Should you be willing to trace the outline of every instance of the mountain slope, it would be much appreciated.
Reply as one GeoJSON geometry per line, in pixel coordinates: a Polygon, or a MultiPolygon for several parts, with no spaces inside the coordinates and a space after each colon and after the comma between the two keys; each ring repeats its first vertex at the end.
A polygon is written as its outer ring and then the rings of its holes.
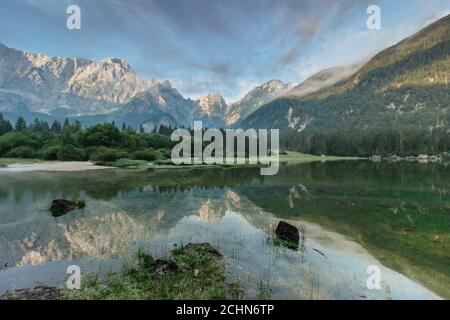
{"type": "Polygon", "coordinates": [[[112,118],[119,127],[124,123],[135,128],[142,126],[147,131],[152,131],[155,127],[158,128],[162,125],[176,127],[179,122],[172,116],[168,113],[161,110],[157,101],[150,95],[144,93],[134,98],[120,109],[112,118]]]}
{"type": "Polygon", "coordinates": [[[339,82],[347,79],[355,73],[361,66],[360,64],[353,64],[353,65],[338,67],[329,68],[318,72],[307,79],[295,87],[286,94],[289,96],[293,96],[300,97],[316,92],[320,90],[334,85],[339,82]]]}
{"type": "MultiPolygon", "coordinates": [[[[47,55],[30,53],[12,49],[0,44],[0,94],[5,90],[24,97],[27,101],[28,108],[32,111],[49,113],[54,109],[63,106],[71,110],[73,114],[85,114],[106,113],[114,110],[119,105],[127,102],[137,94],[150,88],[160,82],[153,80],[141,80],[124,60],[116,59],[109,59],[97,62],[84,59],[75,59],[52,57],[47,55]]],[[[15,106],[7,105],[4,100],[2,108],[10,108],[15,106]]]]}
{"type": "Polygon", "coordinates": [[[226,114],[225,115],[225,120],[226,124],[233,124],[239,120],[243,120],[250,114],[258,109],[265,104],[279,97],[284,95],[289,92],[292,88],[291,84],[285,84],[278,80],[272,80],[268,82],[256,87],[249,92],[241,99],[235,103],[231,104],[230,105],[226,114]]]}
{"type": "Polygon", "coordinates": [[[298,144],[310,141],[314,135],[323,135],[347,133],[357,136],[370,132],[394,131],[401,132],[405,130],[428,131],[435,129],[449,130],[450,121],[449,105],[450,101],[448,79],[450,72],[450,15],[427,27],[413,36],[379,53],[346,81],[340,82],[330,87],[300,98],[291,97],[278,99],[264,106],[246,118],[241,124],[245,128],[280,128],[285,145],[289,141],[294,143],[296,148],[301,148],[298,144]]]}

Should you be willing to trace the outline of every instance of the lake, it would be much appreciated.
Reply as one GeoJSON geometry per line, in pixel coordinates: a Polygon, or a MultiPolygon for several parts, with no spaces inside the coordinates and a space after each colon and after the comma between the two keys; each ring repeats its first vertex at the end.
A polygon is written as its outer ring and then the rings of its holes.
{"type": "Polygon", "coordinates": [[[121,262],[138,249],[146,249],[156,256],[165,255],[177,246],[194,242],[209,242],[226,256],[228,281],[244,284],[246,298],[305,299],[429,299],[450,298],[450,168],[447,164],[433,163],[424,164],[404,162],[399,163],[356,161],[339,161],[282,165],[277,176],[260,176],[258,168],[209,168],[137,171],[129,170],[107,170],[71,173],[30,172],[22,173],[0,172],[0,292],[42,284],[64,285],[67,265],[80,265],[83,272],[104,272],[120,268],[121,262]],[[274,230],[281,219],[296,226],[301,232],[300,247],[294,250],[284,247],[276,241],[274,230]],[[56,219],[47,211],[52,200],[59,198],[86,201],[86,207],[56,219]],[[368,289],[366,282],[370,276],[367,272],[368,266],[377,266],[381,272],[381,289],[368,289]]]}

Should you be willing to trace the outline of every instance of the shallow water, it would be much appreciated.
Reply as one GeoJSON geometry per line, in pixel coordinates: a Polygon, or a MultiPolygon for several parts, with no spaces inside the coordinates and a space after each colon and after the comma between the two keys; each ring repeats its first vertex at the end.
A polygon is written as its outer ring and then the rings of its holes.
{"type": "Polygon", "coordinates": [[[432,299],[449,296],[450,262],[449,244],[450,228],[450,168],[443,164],[343,162],[284,165],[277,176],[261,177],[258,169],[201,169],[137,172],[123,170],[76,173],[52,173],[36,172],[0,174],[0,292],[14,288],[30,287],[38,284],[63,285],[67,266],[75,263],[85,271],[118,269],[122,259],[139,248],[146,248],[157,256],[167,254],[174,246],[194,242],[211,242],[227,257],[229,282],[239,281],[245,284],[247,298],[266,297],[288,299],[432,299]],[[281,219],[289,221],[302,231],[301,247],[295,251],[274,244],[273,230],[281,219]],[[47,210],[54,198],[81,199],[88,205],[84,209],[54,219],[47,210]],[[372,265],[381,267],[381,290],[369,290],[366,285],[367,268],[372,265]]]}

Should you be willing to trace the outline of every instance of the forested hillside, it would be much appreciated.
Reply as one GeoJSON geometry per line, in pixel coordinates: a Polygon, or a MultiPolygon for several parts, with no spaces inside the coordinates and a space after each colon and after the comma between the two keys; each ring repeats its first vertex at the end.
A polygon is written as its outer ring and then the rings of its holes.
{"type": "Polygon", "coordinates": [[[278,99],[268,104],[249,116],[241,125],[245,128],[281,128],[282,147],[313,153],[322,153],[343,155],[398,154],[440,153],[450,150],[450,92],[448,83],[450,72],[450,14],[427,27],[415,35],[379,53],[348,80],[302,98],[289,97],[278,99]]]}

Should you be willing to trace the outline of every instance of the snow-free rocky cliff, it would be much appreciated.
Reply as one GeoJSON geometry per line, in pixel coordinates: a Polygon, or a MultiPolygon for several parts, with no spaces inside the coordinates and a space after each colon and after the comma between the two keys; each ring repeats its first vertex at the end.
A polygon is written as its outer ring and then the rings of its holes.
{"type": "Polygon", "coordinates": [[[145,100],[147,108],[151,105],[153,110],[161,117],[165,117],[179,125],[189,126],[194,117],[207,120],[211,116],[192,100],[186,99],[167,81],[139,78],[126,61],[114,58],[97,61],[54,57],[43,54],[36,54],[13,49],[0,43],[0,112],[13,113],[40,113],[47,116],[64,117],[84,117],[103,115],[107,119],[125,117],[135,105],[140,104],[145,100]]]}
{"type": "MultiPolygon", "coordinates": [[[[205,127],[213,127],[220,128],[243,120],[261,107],[279,97],[292,94],[294,87],[279,80],[272,80],[254,88],[235,103],[228,104],[219,93],[211,93],[194,101],[181,95],[169,82],[152,79],[143,79],[137,75],[126,61],[114,58],[97,61],[75,58],[63,58],[26,52],[10,48],[0,43],[0,111],[7,118],[13,121],[19,116],[23,116],[28,122],[36,118],[49,121],[67,118],[80,120],[85,125],[114,120],[119,126],[123,123],[138,128],[142,125],[148,131],[162,124],[174,126],[192,126],[194,120],[202,120],[205,127]]],[[[321,88],[321,79],[316,79],[313,86],[321,88]]],[[[308,92],[312,90],[308,87],[308,92]]]]}

